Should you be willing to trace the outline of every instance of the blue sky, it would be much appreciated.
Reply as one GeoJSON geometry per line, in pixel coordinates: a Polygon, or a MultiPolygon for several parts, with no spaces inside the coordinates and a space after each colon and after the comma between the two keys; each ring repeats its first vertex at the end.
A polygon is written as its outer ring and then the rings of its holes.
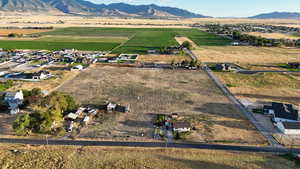
{"type": "Polygon", "coordinates": [[[257,14],[262,13],[277,11],[296,12],[300,12],[300,0],[88,0],[97,3],[103,3],[107,4],[110,3],[123,2],[131,4],[150,4],[152,3],[160,5],[176,7],[190,10],[190,11],[206,15],[217,17],[229,17],[234,16],[239,17],[252,16],[257,14]]]}

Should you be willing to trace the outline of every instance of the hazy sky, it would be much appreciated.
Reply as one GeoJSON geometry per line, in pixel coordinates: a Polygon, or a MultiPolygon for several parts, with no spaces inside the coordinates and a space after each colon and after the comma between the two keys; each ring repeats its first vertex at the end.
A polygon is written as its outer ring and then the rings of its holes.
{"type": "Polygon", "coordinates": [[[107,4],[109,3],[124,2],[132,4],[150,4],[152,3],[160,5],[171,6],[190,10],[191,11],[202,14],[217,17],[221,17],[226,16],[224,17],[234,16],[239,17],[252,16],[257,14],[262,13],[277,11],[296,12],[300,12],[300,0],[88,0],[97,3],[103,3],[107,4]]]}

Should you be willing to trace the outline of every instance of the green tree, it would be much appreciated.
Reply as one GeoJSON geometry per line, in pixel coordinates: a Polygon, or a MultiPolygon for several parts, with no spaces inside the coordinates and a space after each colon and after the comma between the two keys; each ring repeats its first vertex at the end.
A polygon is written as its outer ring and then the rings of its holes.
{"type": "Polygon", "coordinates": [[[25,114],[25,115],[18,116],[16,120],[15,120],[13,124],[13,128],[17,135],[26,135],[30,132],[31,128],[30,127],[31,119],[29,114],[25,114]]]}
{"type": "Polygon", "coordinates": [[[191,49],[192,48],[192,44],[188,41],[184,41],[181,46],[184,48],[191,49]]]}

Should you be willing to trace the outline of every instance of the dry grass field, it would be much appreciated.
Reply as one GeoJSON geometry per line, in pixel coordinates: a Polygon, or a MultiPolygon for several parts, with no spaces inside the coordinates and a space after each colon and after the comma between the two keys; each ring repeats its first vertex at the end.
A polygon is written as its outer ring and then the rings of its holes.
{"type": "Polygon", "coordinates": [[[0,29],[0,36],[6,36],[11,33],[22,34],[26,35],[27,34],[39,33],[44,32],[51,31],[51,29],[46,30],[34,29],[0,29]]]}
{"type": "MultiPolygon", "coordinates": [[[[29,82],[19,81],[15,81],[15,85],[11,88],[8,90],[12,91],[15,91],[21,89],[25,89],[30,90],[34,88],[40,88],[43,90],[50,92],[54,91],[54,90],[68,81],[76,77],[80,72],[76,71],[73,71],[65,70],[65,66],[63,65],[55,65],[57,66],[53,66],[43,69],[46,71],[52,72],[50,73],[56,76],[50,79],[37,82],[29,82]]],[[[39,70],[34,70],[37,71],[39,70]]]]}
{"type": "Polygon", "coordinates": [[[297,165],[292,161],[286,158],[270,154],[258,153],[250,153],[223,151],[205,150],[197,150],[191,149],[187,150],[181,149],[162,149],[154,148],[150,149],[138,148],[89,147],[57,146],[32,146],[12,145],[0,144],[0,167],[4,169],[7,168],[30,169],[54,169],[93,168],[119,168],[134,169],[138,168],[165,169],[233,169],[296,169],[297,165]],[[17,152],[13,152],[13,150],[18,150],[17,152]]]}
{"type": "Polygon", "coordinates": [[[230,87],[231,92],[233,92],[238,98],[251,100],[252,102],[259,101],[276,101],[283,102],[292,103],[300,107],[300,96],[300,73],[259,73],[251,75],[244,74],[215,72],[215,74],[221,79],[223,83],[230,87]]]}
{"type": "Polygon", "coordinates": [[[253,32],[249,32],[251,33],[247,33],[245,34],[256,36],[265,37],[263,38],[278,39],[289,39],[296,40],[300,38],[292,35],[280,33],[267,33],[253,32]]]}
{"type": "Polygon", "coordinates": [[[162,63],[170,63],[174,62],[177,63],[181,62],[185,60],[189,60],[190,62],[190,57],[185,55],[140,55],[138,58],[138,62],[147,63],[147,62],[162,63]]]}
{"type": "Polygon", "coordinates": [[[205,24],[215,23],[220,24],[229,24],[250,23],[267,24],[288,26],[295,27],[300,27],[300,21],[296,19],[292,20],[293,19],[237,19],[205,18],[183,19],[174,20],[158,19],[123,19],[111,17],[112,18],[104,17],[93,17],[95,16],[88,17],[84,16],[58,15],[49,15],[26,13],[6,13],[1,13],[1,20],[0,22],[2,26],[43,26],[66,27],[76,26],[97,27],[186,27],[185,24],[192,24],[196,23],[205,24]],[[63,23],[60,22],[63,21],[63,23]]]}
{"type": "Polygon", "coordinates": [[[153,122],[154,114],[165,113],[170,114],[173,112],[177,112],[181,115],[187,116],[189,120],[197,130],[192,133],[187,139],[188,141],[221,142],[227,142],[257,144],[265,144],[264,139],[260,136],[256,130],[211,81],[204,72],[195,71],[148,69],[124,68],[102,66],[98,66],[94,68],[90,68],[62,86],[58,90],[66,92],[74,96],[79,103],[93,105],[97,106],[108,100],[116,102],[125,105],[130,105],[131,111],[129,114],[107,115],[99,119],[93,124],[81,131],[80,137],[97,138],[127,138],[131,140],[138,140],[151,139],[153,136],[153,122]],[[141,133],[145,133],[145,137],[140,137],[141,133]]]}
{"type": "Polygon", "coordinates": [[[294,161],[290,161],[289,159],[270,154],[258,153],[250,153],[208,150],[196,150],[192,149],[188,150],[178,149],[162,149],[154,148],[150,149],[140,148],[124,148],[102,147],[95,147],[51,146],[32,146],[12,145],[0,144],[0,168],[37,169],[65,169],[82,168],[89,169],[96,168],[115,169],[119,168],[134,169],[138,168],[173,169],[228,169],[296,169],[297,167],[294,161]],[[13,150],[18,150],[17,152],[13,152],[13,150]]]}
{"type": "Polygon", "coordinates": [[[220,62],[227,63],[229,62],[239,64],[260,64],[275,63],[300,62],[300,50],[293,48],[272,48],[262,47],[240,46],[229,46],[215,47],[211,46],[207,47],[201,46],[200,49],[194,51],[199,57],[202,62],[213,62],[217,63],[220,62]]]}
{"type": "MultiPolygon", "coordinates": [[[[300,100],[300,73],[259,73],[250,75],[234,73],[216,72],[215,74],[220,78],[223,83],[227,85],[230,89],[238,98],[253,101],[277,101],[291,103],[300,106],[299,102],[300,100]]],[[[195,51],[199,57],[200,60],[204,62],[225,63],[234,63],[251,70],[287,70],[278,66],[279,63],[296,62],[300,62],[300,50],[293,48],[274,48],[237,46],[229,46],[225,47],[201,47],[195,51]]]]}

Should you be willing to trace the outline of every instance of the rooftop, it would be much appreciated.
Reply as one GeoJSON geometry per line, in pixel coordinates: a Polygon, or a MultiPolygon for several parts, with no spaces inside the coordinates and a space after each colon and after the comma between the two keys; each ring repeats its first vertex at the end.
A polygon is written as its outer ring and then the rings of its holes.
{"type": "Polygon", "coordinates": [[[286,130],[287,129],[300,129],[300,122],[284,122],[282,123],[286,130]]]}

